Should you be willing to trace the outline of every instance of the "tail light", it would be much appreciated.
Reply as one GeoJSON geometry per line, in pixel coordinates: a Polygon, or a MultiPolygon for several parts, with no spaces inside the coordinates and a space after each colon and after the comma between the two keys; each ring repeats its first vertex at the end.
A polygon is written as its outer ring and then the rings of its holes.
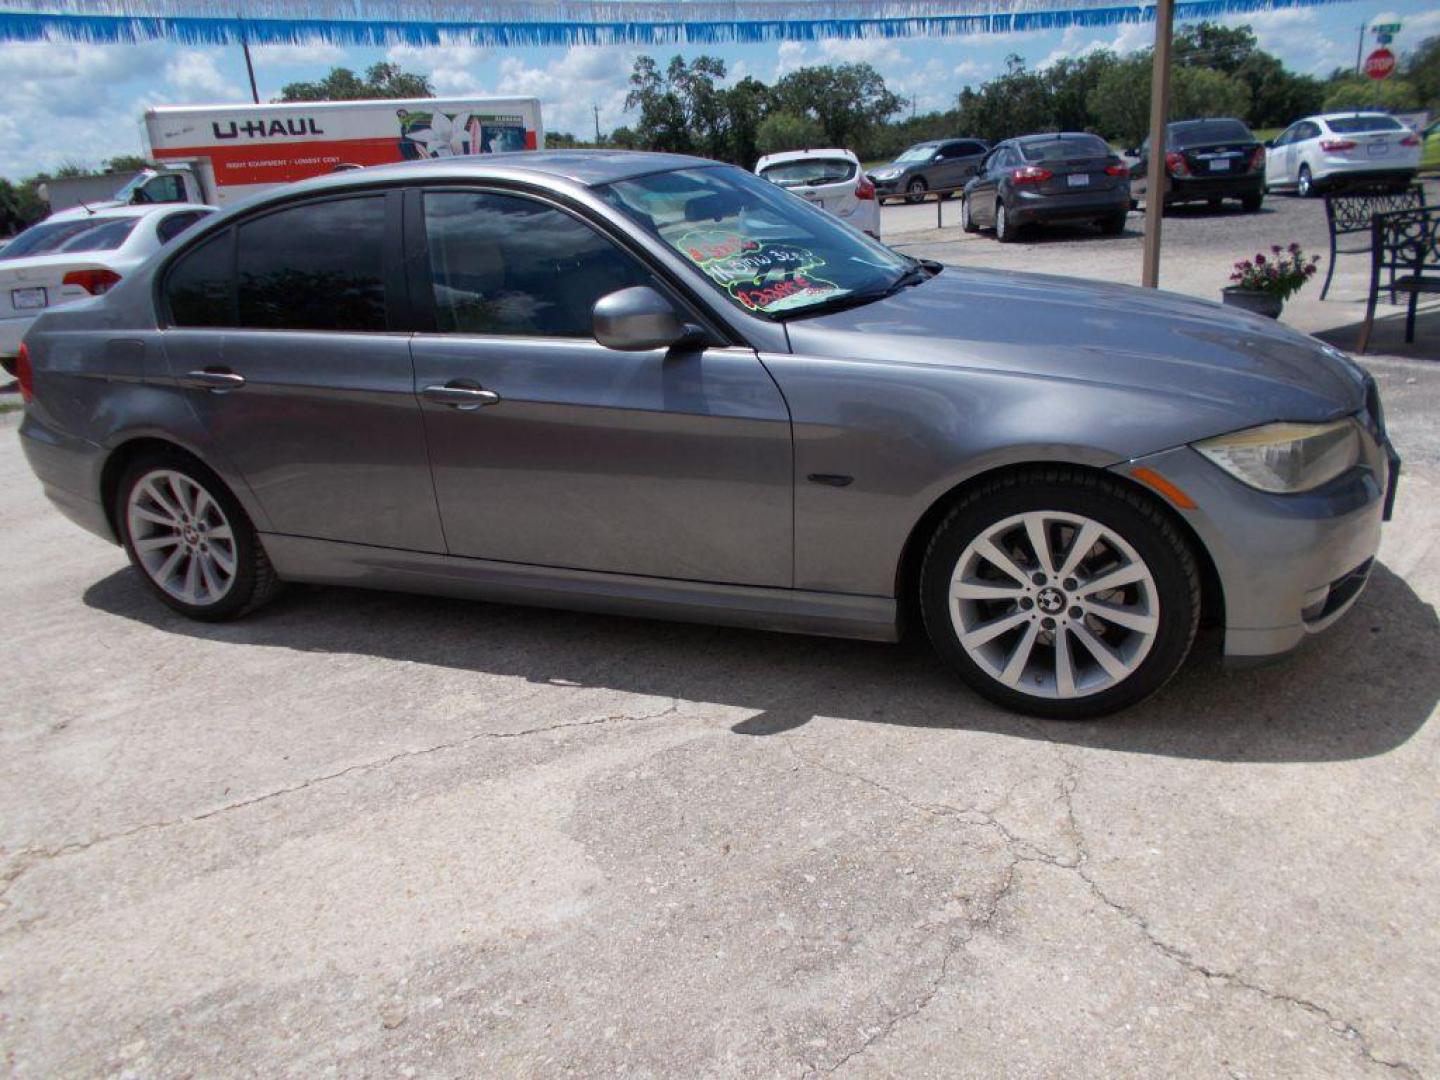
{"type": "Polygon", "coordinates": [[[1331,153],[1351,150],[1358,146],[1356,142],[1349,140],[1322,140],[1320,146],[1323,151],[1331,153]]]}
{"type": "Polygon", "coordinates": [[[1258,171],[1264,167],[1266,159],[1266,152],[1264,146],[1257,146],[1252,153],[1250,160],[1249,167],[1250,171],[1258,171]]]}
{"type": "Polygon", "coordinates": [[[1037,183],[1050,179],[1053,175],[1051,171],[1042,167],[1030,165],[1014,169],[1011,174],[1012,181],[1016,183],[1037,183]]]}
{"type": "Polygon", "coordinates": [[[77,285],[92,295],[102,295],[121,280],[121,275],[107,268],[93,268],[67,272],[62,279],[62,285],[77,285]]]}
{"type": "Polygon", "coordinates": [[[860,200],[874,200],[876,196],[876,189],[874,184],[867,175],[861,174],[856,186],[854,193],[855,197],[860,200]]]}
{"type": "Polygon", "coordinates": [[[1122,163],[1109,164],[1105,169],[1106,174],[1112,176],[1123,176],[1127,177],[1131,174],[1129,167],[1122,163]]]}
{"type": "Polygon", "coordinates": [[[1167,171],[1176,176],[1189,176],[1191,171],[1183,154],[1176,151],[1166,152],[1165,159],[1167,171]]]}
{"type": "Polygon", "coordinates": [[[17,379],[22,401],[27,404],[33,401],[33,371],[27,347],[22,343],[19,347],[16,363],[16,369],[17,379]]]}
{"type": "Polygon", "coordinates": [[[1418,135],[1412,133],[1404,137],[1400,140],[1399,145],[1406,147],[1413,147],[1421,145],[1421,141],[1418,135]]]}

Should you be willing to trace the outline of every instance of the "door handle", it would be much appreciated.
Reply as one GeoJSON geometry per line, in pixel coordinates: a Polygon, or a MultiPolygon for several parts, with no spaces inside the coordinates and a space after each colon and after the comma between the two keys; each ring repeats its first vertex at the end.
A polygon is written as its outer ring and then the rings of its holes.
{"type": "Polygon", "coordinates": [[[245,385],[244,377],[231,371],[218,369],[190,371],[178,381],[187,386],[218,392],[222,392],[237,389],[245,385]]]}
{"type": "Polygon", "coordinates": [[[424,388],[421,395],[428,401],[446,405],[461,411],[473,411],[483,406],[494,404],[500,401],[500,394],[477,386],[455,382],[444,385],[434,385],[424,388]]]}

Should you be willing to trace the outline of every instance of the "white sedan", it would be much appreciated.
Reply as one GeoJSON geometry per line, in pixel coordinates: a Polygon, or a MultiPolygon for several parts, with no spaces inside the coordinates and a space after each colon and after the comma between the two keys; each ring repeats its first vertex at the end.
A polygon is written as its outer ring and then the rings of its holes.
{"type": "Polygon", "coordinates": [[[1421,137],[1393,116],[1374,112],[1349,112],[1314,116],[1295,122],[1267,147],[1265,180],[1267,189],[1292,189],[1303,198],[1338,183],[1380,183],[1401,186],[1412,181],[1421,163],[1421,137]]]}
{"type": "Polygon", "coordinates": [[[815,149],[778,153],[761,157],[755,168],[756,174],[806,199],[873,237],[879,239],[880,217],[875,185],[861,171],[860,161],[854,153],[841,149],[815,149]]]}
{"type": "Polygon", "coordinates": [[[0,249],[0,357],[8,367],[32,321],[43,311],[103,293],[170,240],[216,209],[201,204],[167,204],[162,205],[82,207],[61,211],[30,227],[0,249]]]}

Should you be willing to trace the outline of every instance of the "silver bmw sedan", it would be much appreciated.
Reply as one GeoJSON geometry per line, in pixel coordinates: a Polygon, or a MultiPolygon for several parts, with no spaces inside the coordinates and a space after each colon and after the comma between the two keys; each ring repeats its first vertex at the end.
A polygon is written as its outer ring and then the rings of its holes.
{"type": "Polygon", "coordinates": [[[961,680],[1003,706],[1055,718],[1090,718],[1131,705],[1158,690],[1185,660],[1203,618],[1221,625],[1226,656],[1243,660],[1285,653],[1344,614],[1366,582],[1398,476],[1374,382],[1340,352],[1272,322],[1175,295],[1052,277],[952,268],[904,257],[751,173],[700,159],[650,154],[563,151],[435,161],[352,171],[286,187],[212,217],[99,297],[39,318],[20,357],[24,451],[52,502],[80,525],[123,547],[155,598],[194,619],[225,620],[252,613],[288,581],[386,588],[882,640],[917,622],[961,680]]]}

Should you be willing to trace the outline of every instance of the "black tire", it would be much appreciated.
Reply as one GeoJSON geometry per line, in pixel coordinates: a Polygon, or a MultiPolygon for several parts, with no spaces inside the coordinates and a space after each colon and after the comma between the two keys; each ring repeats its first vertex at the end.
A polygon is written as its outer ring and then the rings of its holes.
{"type": "Polygon", "coordinates": [[[917,204],[924,201],[928,192],[928,184],[922,177],[915,177],[906,184],[906,193],[905,201],[910,204],[917,204]]]}
{"type": "Polygon", "coordinates": [[[1103,235],[1116,236],[1123,234],[1126,227],[1128,214],[1118,213],[1096,222],[1103,235]]]}
{"type": "Polygon", "coordinates": [[[1091,720],[1133,706],[1159,690],[1177,671],[1190,651],[1197,629],[1200,610],[1200,576],[1194,554],[1165,509],[1146,494],[1107,475],[1066,467],[1044,467],[1001,475],[970,490],[946,515],[929,540],[920,575],[920,604],[926,631],[937,653],[967,685],[988,699],[1013,711],[1060,720],[1091,720]],[[1067,698],[1037,696],[1010,688],[979,666],[960,643],[951,614],[951,578],[960,557],[979,534],[1012,516],[1037,510],[1082,515],[1121,536],[1143,560],[1155,583],[1158,605],[1158,625],[1147,654],[1124,680],[1091,694],[1067,698]]]}
{"type": "Polygon", "coordinates": [[[199,621],[220,622],[243,617],[272,599],[280,590],[282,585],[246,513],[224,482],[210,469],[193,456],[177,449],[143,454],[128,463],[117,485],[113,510],[118,531],[132,566],[146,587],[159,599],[174,610],[199,621]],[[188,603],[163,589],[143,564],[137,552],[128,511],[132,492],[143,479],[159,469],[181,474],[200,487],[220,508],[233,536],[234,571],[227,592],[211,603],[188,603]]]}
{"type": "Polygon", "coordinates": [[[996,197],[994,230],[997,241],[1001,243],[1014,243],[1018,238],[1019,228],[1009,221],[1009,212],[1002,198],[996,197]]]}
{"type": "Polygon", "coordinates": [[[1251,213],[1258,212],[1262,207],[1264,199],[1264,194],[1247,195],[1242,198],[1242,206],[1244,211],[1251,213]]]}
{"type": "Polygon", "coordinates": [[[1316,194],[1316,190],[1311,171],[1308,165],[1302,163],[1297,177],[1296,196],[1303,198],[1308,198],[1316,194]]]}
{"type": "Polygon", "coordinates": [[[970,210],[970,204],[968,198],[962,195],[961,204],[961,225],[962,229],[965,233],[974,234],[980,231],[979,227],[973,222],[970,210]]]}

